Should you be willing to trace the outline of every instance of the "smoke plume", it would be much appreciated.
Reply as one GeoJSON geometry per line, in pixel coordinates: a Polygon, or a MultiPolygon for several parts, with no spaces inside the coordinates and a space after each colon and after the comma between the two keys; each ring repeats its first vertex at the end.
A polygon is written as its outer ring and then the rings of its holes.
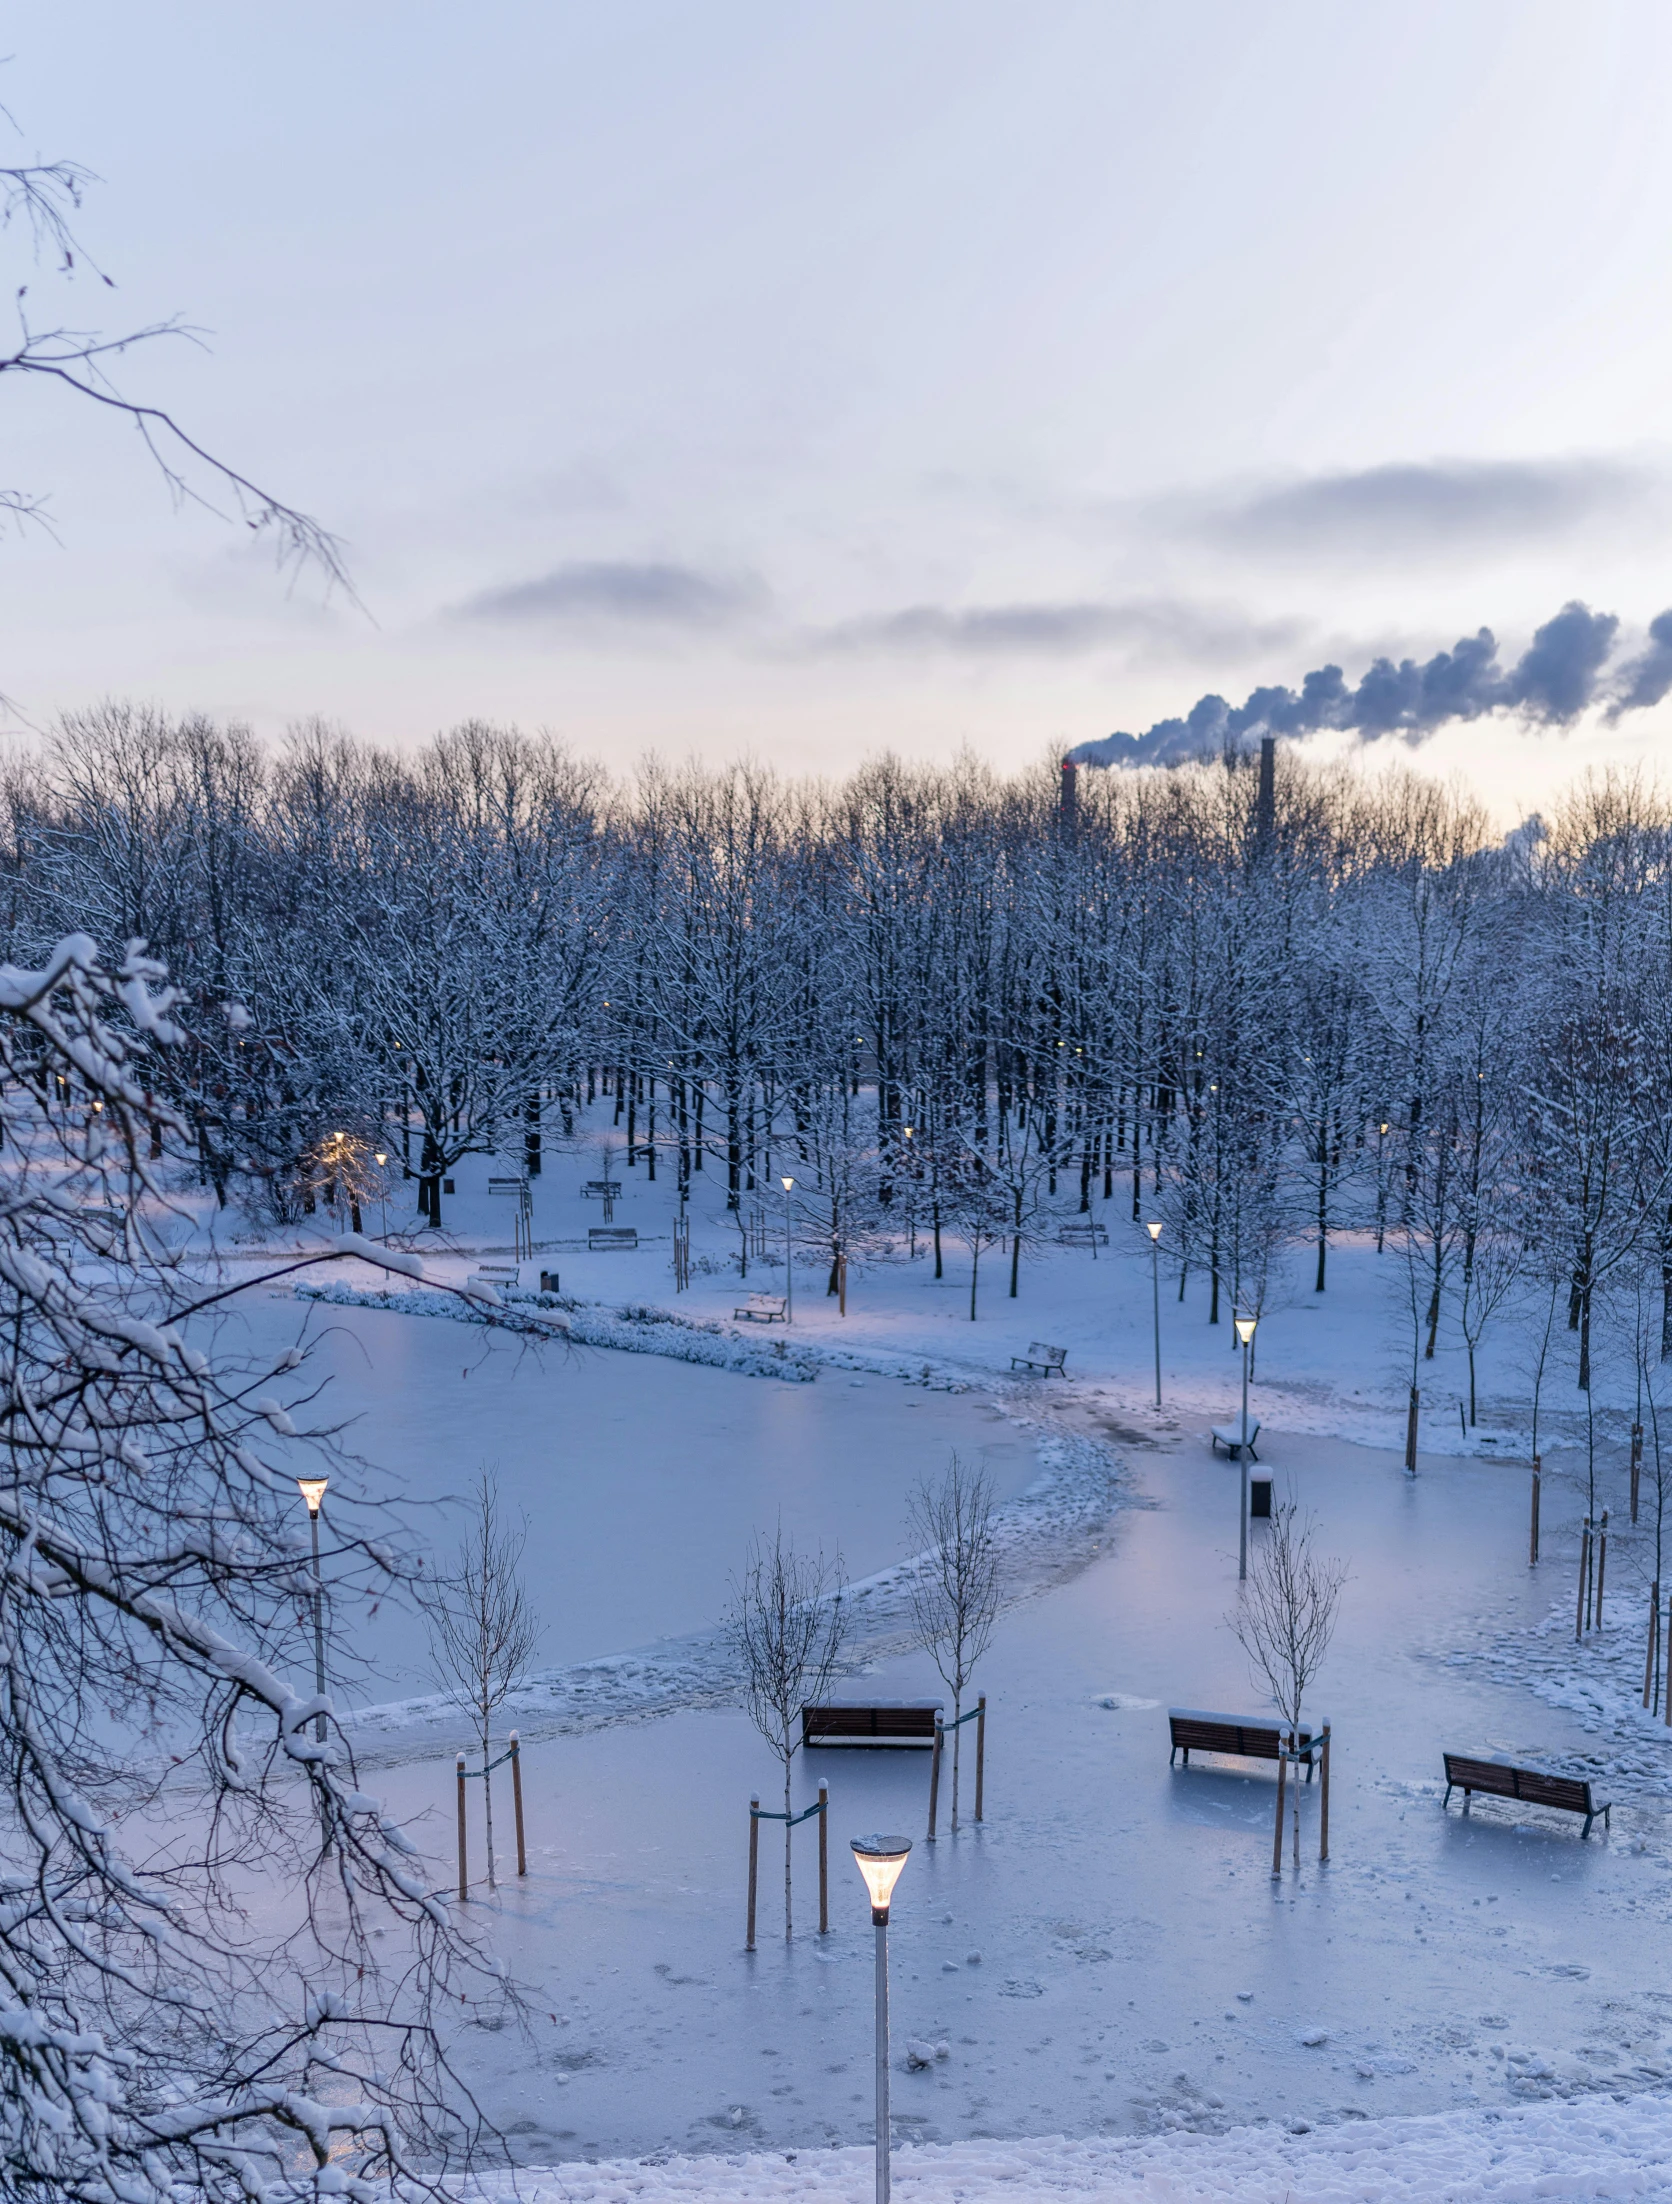
{"type": "Polygon", "coordinates": [[[1423,662],[1378,658],[1353,686],[1336,664],[1306,674],[1298,691],[1280,685],[1256,688],[1239,707],[1212,693],[1200,699],[1186,716],[1159,721],[1142,734],[1118,733],[1080,745],[1068,757],[1088,765],[1171,765],[1235,750],[1263,735],[1296,736],[1343,730],[1368,743],[1392,737],[1417,745],[1446,725],[1505,709],[1544,726],[1568,725],[1592,705],[1606,701],[1611,718],[1658,703],[1672,688],[1672,609],[1652,621],[1645,651],[1608,671],[1619,619],[1572,600],[1536,631],[1526,652],[1508,669],[1500,665],[1495,638],[1487,627],[1423,662]]]}

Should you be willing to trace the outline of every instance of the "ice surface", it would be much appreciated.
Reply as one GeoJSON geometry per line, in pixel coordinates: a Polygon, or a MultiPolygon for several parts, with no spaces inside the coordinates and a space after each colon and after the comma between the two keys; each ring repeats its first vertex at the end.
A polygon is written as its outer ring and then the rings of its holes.
{"type": "MultiPolygon", "coordinates": [[[[1660,1986],[1672,1891],[1667,1732],[1636,1709],[1651,1545],[1621,1529],[1629,1372],[1599,1371],[1597,1477],[1615,1516],[1607,1628],[1574,1648],[1570,1604],[1585,1464],[1565,1336],[1545,1391],[1544,1561],[1527,1569],[1524,1340],[1509,1326],[1482,1358],[1491,1432],[1459,1432],[1455,1346],[1426,1367],[1422,1475],[1400,1471],[1405,1371],[1391,1259],[1345,1245],[1321,1304],[1297,1288],[1262,1321],[1254,1396],[1266,1466],[1352,1572],[1317,1704],[1336,1722],[1331,1866],[1316,1865],[1317,1787],[1302,1787],[1303,1868],[1271,1880],[1272,1771],[1226,1762],[1167,1767],[1166,1705],[1259,1703],[1232,1635],[1238,1469],[1207,1456],[1205,1427],[1236,1412],[1237,1360],[1196,1284],[1162,1304],[1165,1409],[1153,1410],[1148,1253],[1065,1251],[1024,1269],[1021,1301],[985,1290],[974,1326],[956,1255],[939,1285],[922,1259],[851,1274],[847,1322],[798,1272],[796,1351],[819,1350],[814,1382],[780,1385],[655,1354],[530,1345],[499,1330],[274,1295],[239,1318],[275,1348],[306,1320],[356,1445],[407,1497],[412,1539],[444,1553],[476,1465],[490,1461],[532,1521],[528,1568],[547,1627],[544,1681],[521,1706],[531,1876],[516,1881],[500,1790],[500,1892],[470,1902],[530,1996],[527,2032],[488,2014],[461,2026],[456,2055],[524,2167],[562,2165],[562,2195],[864,2193],[869,2157],[819,2152],[869,2140],[871,1935],[841,1840],[873,1823],[924,1829],[925,1756],[830,1752],[797,1769],[797,1803],[832,1783],[832,1935],[817,1937],[813,1824],[797,1832],[797,1938],[785,1949],[766,1835],[759,1951],[741,1952],[748,1794],[770,1788],[771,1762],[728,1695],[714,1627],[749,1535],[778,1521],[881,1586],[866,1685],[887,1697],[940,1691],[924,1658],[900,1653],[885,1587],[906,1554],[904,1491],[952,1445],[990,1464],[1010,1505],[1055,1474],[1075,1504],[1042,1515],[1035,1569],[976,1680],[991,1696],[987,1824],[952,1834],[915,1848],[895,1904],[895,2107],[904,2155],[901,2194],[1046,2193],[1321,2197],[1665,2194],[1663,2114],[1615,2102],[1672,2080],[1672,1994],[1660,1986]],[[1612,1835],[1495,1802],[1441,1813],[1440,1751],[1449,1744],[1589,1768],[1619,1801],[1612,1835]],[[1069,1345],[1067,1382],[1011,1378],[1008,1355],[1038,1336],[1069,1345]],[[1124,1475],[1113,1514],[1085,1506],[1081,1470],[1112,1457],[1124,1475]],[[909,2071],[909,2042],[949,2051],[909,2071]],[[605,2176],[576,2160],[633,2161],[605,2176]]],[[[416,1624],[395,1602],[353,1626],[363,1785],[405,1820],[438,1889],[448,1885],[453,1727],[430,1705],[416,1624]]],[[[543,1249],[571,1298],[605,1308],[660,1305],[728,1333],[739,1278],[711,1272],[674,1300],[654,1195],[632,1176],[619,1213],[644,1235],[637,1257],[543,1249]]],[[[425,1250],[431,1275],[462,1278],[496,1219],[463,1165],[453,1221],[476,1244],[425,1250]]],[[[563,1239],[588,1219],[562,1159],[536,1189],[536,1237],[563,1239]]],[[[719,1259],[736,1235],[699,1211],[692,1241],[719,1259]]],[[[387,1283],[349,1263],[342,1278],[357,1293],[387,1283]]]]}

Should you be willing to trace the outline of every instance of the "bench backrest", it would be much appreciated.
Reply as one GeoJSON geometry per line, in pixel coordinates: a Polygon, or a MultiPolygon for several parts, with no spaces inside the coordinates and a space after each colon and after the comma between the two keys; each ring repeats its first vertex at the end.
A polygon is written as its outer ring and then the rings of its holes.
{"type": "MultiPolygon", "coordinates": [[[[1280,1736],[1287,1733],[1287,1725],[1280,1725],[1275,1716],[1243,1717],[1179,1709],[1169,1710],[1172,1745],[1190,1750],[1210,1751],[1247,1757],[1278,1758],[1280,1736]]],[[[1297,1749],[1304,1753],[1310,1751],[1321,1726],[1303,1722],[1298,1729],[1297,1749]]]]}
{"type": "Polygon", "coordinates": [[[1032,1341],[1028,1347],[1026,1359],[1036,1362],[1060,1365],[1066,1358],[1066,1348],[1032,1341]]]}
{"type": "Polygon", "coordinates": [[[589,1229],[589,1246],[596,1248],[623,1247],[637,1249],[637,1228],[594,1227],[589,1229]]]}
{"type": "Polygon", "coordinates": [[[803,1743],[811,1742],[818,1738],[917,1738],[933,1740],[936,1714],[942,1711],[940,1702],[906,1702],[900,1703],[809,1705],[802,1708],[803,1743]]]}
{"type": "Polygon", "coordinates": [[[1444,1756],[1447,1784],[1464,1789],[1589,1814],[1593,1812],[1590,1781],[1545,1770],[1522,1768],[1495,1758],[1476,1758],[1447,1752],[1444,1756]]]}

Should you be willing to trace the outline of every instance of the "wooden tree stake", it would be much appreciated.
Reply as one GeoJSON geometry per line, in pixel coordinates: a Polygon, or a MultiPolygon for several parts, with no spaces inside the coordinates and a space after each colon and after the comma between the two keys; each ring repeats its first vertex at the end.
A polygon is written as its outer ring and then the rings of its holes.
{"type": "Polygon", "coordinates": [[[749,1855],[747,1909],[746,1950],[755,1950],[756,1906],[758,1881],[759,1799],[758,1794],[750,1799],[749,1855]]]}
{"type": "Polygon", "coordinates": [[[828,1901],[828,1821],[829,1787],[827,1781],[821,1780],[819,1787],[819,1933],[824,1936],[829,1930],[828,1901]]]}
{"type": "Polygon", "coordinates": [[[522,1784],[520,1765],[520,1744],[517,1730],[509,1732],[509,1747],[511,1760],[517,1852],[517,1872],[520,1878],[527,1875],[522,1784]]]}
{"type": "Polygon", "coordinates": [[[1594,1613],[1594,1628],[1602,1628],[1603,1612],[1603,1601],[1608,1533],[1609,1511],[1605,1508],[1601,1518],[1598,1551],[1594,1613]]]}
{"type": "Polygon", "coordinates": [[[1280,1878],[1282,1871],[1282,1842],[1284,1830],[1285,1792],[1287,1757],[1281,1730],[1279,1735],[1278,1778],[1272,1870],[1273,1878],[1280,1878]]]}
{"type": "Polygon", "coordinates": [[[1588,1517],[1583,1523],[1576,1609],[1576,1642],[1582,1637],[1585,1625],[1590,1558],[1591,1525],[1588,1517]]]}
{"type": "Polygon", "coordinates": [[[466,1771],[466,1757],[461,1751],[456,1760],[457,1820],[458,1881],[458,1895],[461,1903],[468,1900],[467,1862],[466,1771]]]}
{"type": "Polygon", "coordinates": [[[1659,1580],[1651,1586],[1650,1610],[1642,1704],[1645,1709],[1653,1712],[1655,1705],[1655,1668],[1659,1639],[1659,1580]]]}
{"type": "Polygon", "coordinates": [[[936,1824],[940,1776],[944,1743],[944,1724],[942,1716],[937,1713],[935,1720],[933,1751],[932,1755],[927,1837],[929,1841],[936,1841],[936,1824]]]}
{"type": "Polygon", "coordinates": [[[1630,1521],[1634,1525],[1638,1522],[1640,1482],[1643,1454],[1643,1426],[1635,1422],[1631,1431],[1630,1483],[1630,1521]]]}
{"type": "Polygon", "coordinates": [[[1540,1508],[1541,1458],[1535,1454],[1532,1467],[1530,1537],[1530,1565],[1536,1565],[1539,1560],[1540,1536],[1540,1508]]]}
{"type": "Polygon", "coordinates": [[[1321,1768],[1319,1861],[1326,1864],[1329,1856],[1330,1761],[1331,1739],[1330,1725],[1326,1722],[1321,1733],[1321,1768]]]}
{"type": "Polygon", "coordinates": [[[974,1819],[979,1825],[983,1820],[984,1796],[984,1750],[986,1707],[986,1694],[978,1695],[976,1731],[976,1778],[974,1819]]]}

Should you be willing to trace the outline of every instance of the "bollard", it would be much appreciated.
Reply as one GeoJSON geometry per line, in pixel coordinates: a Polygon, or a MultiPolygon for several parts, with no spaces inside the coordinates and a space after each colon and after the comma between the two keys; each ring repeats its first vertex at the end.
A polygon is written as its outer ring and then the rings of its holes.
{"type": "Polygon", "coordinates": [[[824,1935],[829,1933],[828,1900],[828,1819],[829,1787],[827,1781],[821,1780],[819,1786],[819,1934],[824,1935]]]}
{"type": "Polygon", "coordinates": [[[746,1951],[755,1950],[756,1908],[758,1877],[759,1798],[757,1794],[750,1800],[750,1824],[746,1937],[746,1951]]]}
{"type": "Polygon", "coordinates": [[[520,1878],[527,1875],[519,1735],[514,1729],[509,1732],[509,1752],[511,1761],[517,1852],[517,1872],[520,1878]]]}
{"type": "Polygon", "coordinates": [[[976,1731],[976,1777],[974,1819],[979,1825],[983,1820],[984,1796],[984,1743],[987,1700],[985,1693],[978,1695],[976,1731]]]}
{"type": "Polygon", "coordinates": [[[1282,1844],[1284,1820],[1287,1754],[1281,1730],[1279,1735],[1277,1799],[1272,1869],[1272,1878],[1280,1878],[1282,1871],[1282,1844]]]}
{"type": "Polygon", "coordinates": [[[932,1757],[927,1836],[929,1841],[936,1841],[936,1825],[939,1785],[944,1743],[944,1719],[938,1712],[935,1717],[934,1740],[932,1757]]]}
{"type": "Polygon", "coordinates": [[[457,1755],[456,1767],[457,1781],[457,1840],[458,1862],[458,1895],[461,1902],[468,1900],[466,1828],[466,1757],[462,1752],[457,1755]]]}
{"type": "Polygon", "coordinates": [[[1634,1525],[1638,1522],[1640,1482],[1643,1454],[1643,1428],[1640,1422],[1632,1425],[1631,1436],[1630,1477],[1630,1521],[1634,1525]]]}
{"type": "Polygon", "coordinates": [[[1541,1458],[1535,1454],[1532,1469],[1530,1536],[1530,1566],[1537,1564],[1539,1559],[1541,1458]]]}
{"type": "Polygon", "coordinates": [[[1330,1759],[1331,1737],[1330,1726],[1326,1721],[1321,1732],[1321,1746],[1320,1837],[1319,1856],[1320,1864],[1328,1863],[1329,1854],[1330,1759]]]}
{"type": "Polygon", "coordinates": [[[1594,1615],[1594,1628],[1601,1630],[1603,1616],[1603,1600],[1608,1532],[1609,1512],[1606,1508],[1601,1517],[1598,1547],[1594,1615]]]}

